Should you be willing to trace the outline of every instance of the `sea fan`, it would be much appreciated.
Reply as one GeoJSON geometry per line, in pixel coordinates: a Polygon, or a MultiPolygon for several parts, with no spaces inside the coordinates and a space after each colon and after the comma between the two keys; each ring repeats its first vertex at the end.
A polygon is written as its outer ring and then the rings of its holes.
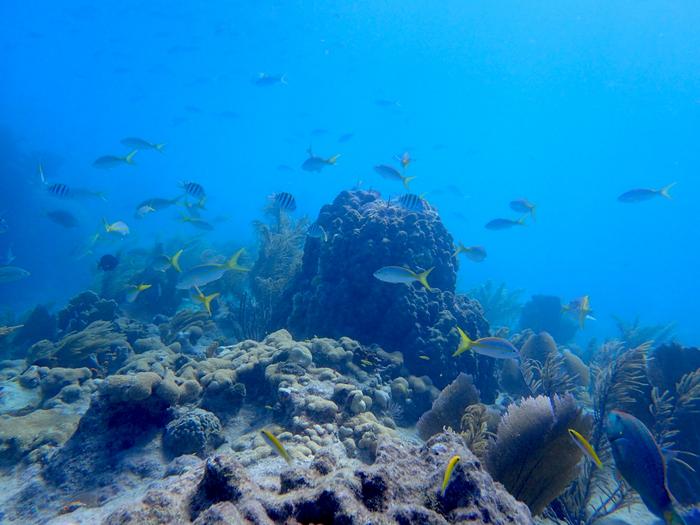
{"type": "Polygon", "coordinates": [[[568,435],[568,429],[572,428],[584,435],[588,435],[591,427],[591,418],[584,414],[571,395],[550,397],[542,396],[525,398],[520,404],[512,404],[499,424],[495,441],[489,450],[486,460],[487,469],[494,479],[502,483],[513,496],[527,504],[534,515],[540,514],[552,500],[562,493],[578,474],[577,466],[582,456],[581,452],[568,435]]]}

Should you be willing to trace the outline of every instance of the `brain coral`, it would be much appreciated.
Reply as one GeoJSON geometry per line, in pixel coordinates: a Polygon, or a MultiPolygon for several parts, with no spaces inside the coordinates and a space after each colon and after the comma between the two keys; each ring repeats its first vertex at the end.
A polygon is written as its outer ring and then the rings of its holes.
{"type": "MultiPolygon", "coordinates": [[[[430,209],[420,212],[406,210],[397,204],[381,199],[377,193],[364,191],[343,191],[332,204],[322,207],[317,221],[328,233],[328,241],[308,237],[306,242],[301,270],[284,292],[284,297],[274,313],[275,324],[286,327],[298,338],[321,336],[337,338],[347,336],[366,344],[377,344],[390,351],[403,352],[406,366],[417,375],[429,375],[437,385],[444,386],[461,371],[477,373],[475,358],[467,356],[456,361],[451,356],[458,343],[457,324],[473,337],[487,335],[488,325],[478,303],[455,293],[458,260],[453,256],[453,241],[436,212],[430,209]],[[373,275],[377,269],[390,265],[404,266],[418,272],[434,267],[428,279],[433,290],[429,291],[417,284],[391,284],[377,280],[373,275]]],[[[476,376],[493,376],[491,363],[483,362],[476,376]]],[[[489,397],[489,389],[479,384],[482,393],[489,397]]]]}

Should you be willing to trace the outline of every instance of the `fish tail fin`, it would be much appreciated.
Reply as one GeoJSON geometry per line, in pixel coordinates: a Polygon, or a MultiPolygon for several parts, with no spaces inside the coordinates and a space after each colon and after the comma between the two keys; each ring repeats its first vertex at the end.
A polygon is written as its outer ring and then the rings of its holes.
{"type": "Polygon", "coordinates": [[[678,182],[672,182],[659,190],[659,194],[663,197],[670,200],[672,198],[669,192],[677,183],[678,182]]]}
{"type": "Polygon", "coordinates": [[[129,154],[128,153],[124,159],[127,164],[135,164],[133,160],[134,157],[138,151],[139,150],[133,150],[129,154]]]}
{"type": "Polygon", "coordinates": [[[43,166],[41,162],[39,162],[38,166],[38,170],[41,180],[44,185],[46,185],[48,184],[45,178],[44,172],[43,170],[43,166]]]}
{"type": "Polygon", "coordinates": [[[526,224],[525,222],[527,215],[524,215],[521,217],[516,221],[518,225],[520,225],[525,226],[526,224]]]}
{"type": "Polygon", "coordinates": [[[216,293],[206,296],[202,296],[201,300],[206,310],[211,317],[211,302],[221,294],[217,291],[216,293]]]}
{"type": "Polygon", "coordinates": [[[429,291],[431,291],[431,288],[427,280],[428,275],[433,271],[434,267],[432,267],[427,270],[416,275],[417,280],[429,291]]]}
{"type": "Polygon", "coordinates": [[[404,176],[402,180],[404,187],[408,190],[410,190],[409,183],[417,177],[415,176],[404,176]]]}
{"type": "Polygon", "coordinates": [[[179,263],[180,256],[181,256],[184,250],[185,249],[180,249],[169,259],[171,265],[178,273],[182,273],[182,270],[179,263]]]}
{"type": "Polygon", "coordinates": [[[453,353],[453,357],[456,357],[468,350],[470,350],[473,342],[465,332],[458,326],[456,327],[460,337],[460,341],[457,350],[453,353]]]}
{"type": "Polygon", "coordinates": [[[533,221],[533,223],[536,219],[536,206],[532,206],[531,210],[530,211],[530,215],[533,221]]]}
{"type": "Polygon", "coordinates": [[[280,84],[287,85],[288,85],[288,83],[287,79],[286,74],[282,74],[280,78],[280,84]]]}
{"type": "Polygon", "coordinates": [[[155,144],[154,147],[158,152],[163,153],[166,145],[165,143],[161,143],[159,144],[155,144]]]}
{"type": "Polygon", "coordinates": [[[241,248],[227,261],[226,266],[227,269],[232,270],[244,272],[248,272],[250,268],[245,268],[239,265],[238,261],[241,255],[244,253],[245,249],[241,248]]]}
{"type": "Polygon", "coordinates": [[[106,218],[104,216],[102,219],[103,226],[106,232],[109,232],[110,230],[110,226],[106,218]]]}
{"type": "Polygon", "coordinates": [[[189,222],[191,222],[191,217],[188,216],[183,213],[181,213],[180,218],[179,220],[184,223],[189,222]]]}
{"type": "Polygon", "coordinates": [[[466,247],[462,244],[464,243],[459,242],[457,245],[453,254],[454,257],[458,256],[461,253],[465,251],[466,251],[466,247]]]}
{"type": "Polygon", "coordinates": [[[327,164],[334,165],[341,156],[341,154],[337,154],[330,157],[326,160],[327,164]]]}

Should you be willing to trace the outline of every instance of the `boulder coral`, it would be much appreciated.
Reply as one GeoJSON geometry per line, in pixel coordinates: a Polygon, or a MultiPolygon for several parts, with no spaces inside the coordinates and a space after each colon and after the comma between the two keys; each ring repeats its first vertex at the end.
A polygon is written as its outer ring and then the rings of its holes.
{"type": "MultiPolygon", "coordinates": [[[[275,324],[287,327],[298,338],[318,335],[335,338],[347,336],[367,345],[376,344],[388,351],[402,351],[407,368],[420,375],[428,375],[440,388],[453,379],[461,369],[475,374],[477,367],[473,357],[455,361],[451,356],[459,341],[456,325],[475,338],[488,334],[488,326],[478,302],[455,293],[457,260],[453,255],[453,240],[435,211],[429,208],[421,212],[408,211],[397,204],[381,199],[376,192],[346,191],[339,194],[333,203],[322,208],[317,221],[329,235],[326,243],[313,238],[307,239],[300,271],[287,287],[273,315],[275,324]],[[373,275],[376,270],[387,265],[405,266],[415,271],[433,269],[429,276],[430,292],[418,284],[398,285],[379,281],[373,275]]],[[[485,396],[495,395],[496,386],[490,362],[482,364],[485,396]]]]}

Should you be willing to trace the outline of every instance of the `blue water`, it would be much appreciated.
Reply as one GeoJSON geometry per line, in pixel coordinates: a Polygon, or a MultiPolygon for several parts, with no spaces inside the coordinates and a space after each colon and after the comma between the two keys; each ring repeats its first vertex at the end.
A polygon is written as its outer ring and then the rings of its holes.
{"type": "Polygon", "coordinates": [[[251,222],[260,218],[269,193],[291,191],[298,202],[297,214],[315,216],[321,206],[360,181],[388,196],[401,194],[401,185],[380,178],[371,168],[408,149],[413,157],[414,188],[437,207],[455,238],[467,244],[484,244],[490,256],[479,265],[462,258],[458,287],[465,291],[489,279],[526,292],[552,294],[567,300],[589,293],[596,317],[579,338],[615,336],[612,314],[629,319],[639,315],[645,325],[677,321],[676,336],[687,345],[700,343],[697,298],[700,294],[697,204],[700,195],[698,133],[700,110],[700,4],[688,1],[479,1],[391,2],[208,2],[205,7],[185,2],[0,2],[0,211],[11,229],[0,237],[0,254],[11,244],[18,265],[32,272],[31,278],[0,286],[0,305],[19,313],[38,303],[60,304],[94,282],[98,255],[134,245],[152,246],[154,239],[189,238],[196,232],[171,210],[134,220],[135,205],[150,197],[176,197],[180,180],[203,183],[209,196],[207,218],[223,217],[207,239],[235,246],[255,244],[251,222]],[[91,167],[97,156],[129,152],[118,142],[129,135],[167,144],[164,155],[145,150],[136,155],[137,164],[104,171],[91,167]],[[96,254],[77,259],[71,253],[100,228],[101,217],[129,222],[130,240],[101,247],[96,254]],[[49,180],[107,192],[109,201],[61,203],[47,195],[36,174],[40,161],[49,180]],[[511,231],[491,232],[482,227],[490,218],[518,216],[508,209],[508,201],[524,196],[538,205],[536,222],[511,231]],[[634,187],[658,188],[674,181],[673,200],[658,199],[638,204],[620,204],[615,197],[634,187]],[[310,144],[320,156],[343,154],[337,164],[316,175],[299,170],[310,144]],[[81,222],[79,228],[67,230],[47,220],[46,210],[69,207],[81,222]],[[259,72],[286,75],[287,84],[259,88],[253,81],[259,72]],[[463,197],[438,192],[451,184],[462,190],[463,197]],[[337,142],[344,133],[354,134],[348,142],[337,142]],[[295,168],[291,172],[277,170],[281,164],[295,168]],[[384,108],[376,100],[397,102],[384,108]]]}

